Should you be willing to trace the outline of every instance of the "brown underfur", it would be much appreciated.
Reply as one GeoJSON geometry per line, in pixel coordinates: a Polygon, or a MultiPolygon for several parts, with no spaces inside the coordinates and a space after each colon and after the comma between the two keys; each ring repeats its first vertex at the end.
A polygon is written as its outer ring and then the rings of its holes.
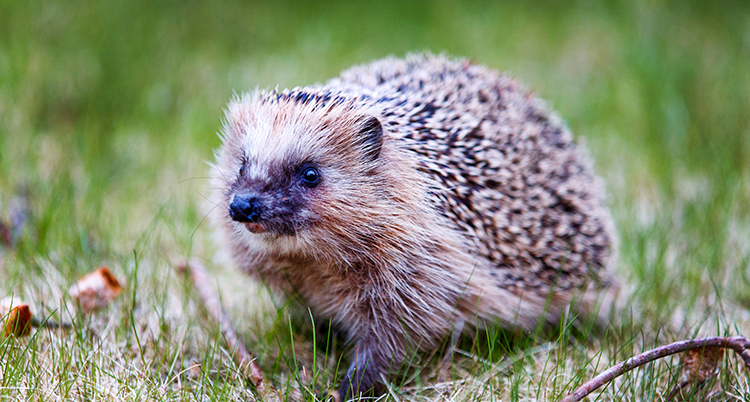
{"type": "Polygon", "coordinates": [[[364,392],[383,371],[401,362],[411,348],[432,349],[458,322],[481,326],[484,321],[530,330],[541,321],[556,322],[577,291],[592,281],[601,284],[614,238],[609,217],[602,205],[602,194],[585,157],[572,143],[570,135],[560,123],[506,77],[462,61],[454,62],[439,56],[411,56],[405,60],[389,59],[349,71],[326,86],[300,88],[282,93],[258,91],[229,103],[223,137],[212,174],[218,213],[214,215],[224,243],[241,269],[286,294],[297,294],[319,318],[331,319],[345,329],[356,346],[357,355],[369,360],[366,369],[354,363],[344,384],[361,375],[364,392]],[[257,224],[266,232],[253,233],[227,215],[228,206],[239,192],[260,193],[267,216],[257,224]],[[316,188],[299,187],[293,168],[307,163],[316,166],[323,180],[316,188]],[[382,124],[382,146],[374,150],[363,144],[363,123],[373,116],[382,124]],[[244,174],[237,174],[244,162],[244,174]]]}

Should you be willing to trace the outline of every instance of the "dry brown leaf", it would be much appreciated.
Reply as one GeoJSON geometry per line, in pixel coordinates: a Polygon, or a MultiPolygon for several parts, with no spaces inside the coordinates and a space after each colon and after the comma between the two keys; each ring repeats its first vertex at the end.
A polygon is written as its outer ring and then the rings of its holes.
{"type": "Polygon", "coordinates": [[[3,328],[3,333],[4,337],[12,336],[19,337],[23,337],[29,335],[31,331],[33,315],[28,305],[13,297],[6,297],[0,301],[0,315],[5,321],[3,328]]]}
{"type": "Polygon", "coordinates": [[[122,290],[122,286],[108,268],[103,266],[97,270],[82,277],[69,289],[69,294],[78,304],[84,312],[90,312],[104,307],[118,296],[122,290]]]}
{"type": "Polygon", "coordinates": [[[7,318],[5,327],[3,332],[4,336],[8,336],[23,337],[29,335],[31,331],[32,314],[28,305],[23,304],[13,308],[7,318]]]}
{"type": "Polygon", "coordinates": [[[688,350],[684,353],[683,362],[683,368],[687,373],[689,381],[693,383],[701,383],[716,374],[719,363],[723,357],[724,353],[724,349],[719,347],[707,347],[705,348],[688,350]]]}
{"type": "Polygon", "coordinates": [[[192,360],[186,369],[187,378],[193,380],[197,380],[200,378],[201,374],[201,367],[198,361],[194,360],[192,360]]]}

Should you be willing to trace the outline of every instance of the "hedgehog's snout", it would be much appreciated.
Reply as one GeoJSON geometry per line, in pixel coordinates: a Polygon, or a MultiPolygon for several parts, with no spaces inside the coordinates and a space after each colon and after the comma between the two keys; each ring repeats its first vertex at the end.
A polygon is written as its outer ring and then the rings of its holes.
{"type": "Polygon", "coordinates": [[[248,223],[255,223],[260,220],[261,208],[258,196],[243,194],[235,194],[234,198],[229,207],[229,214],[233,221],[248,223]]]}

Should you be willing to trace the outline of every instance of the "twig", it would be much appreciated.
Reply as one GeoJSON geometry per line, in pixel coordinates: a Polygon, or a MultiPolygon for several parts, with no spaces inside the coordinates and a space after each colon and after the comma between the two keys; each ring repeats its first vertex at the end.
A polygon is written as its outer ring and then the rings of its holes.
{"type": "Polygon", "coordinates": [[[263,376],[259,366],[255,358],[245,348],[241,338],[237,335],[236,331],[229,317],[222,307],[218,295],[209,284],[211,282],[208,274],[202,263],[193,258],[190,262],[181,262],[176,265],[177,270],[182,273],[187,273],[189,270],[190,277],[202,300],[204,306],[208,313],[219,325],[223,336],[233,353],[233,358],[236,364],[243,368],[249,367],[249,379],[257,389],[263,384],[263,376]]]}
{"type": "Polygon", "coordinates": [[[68,329],[72,328],[72,323],[62,321],[58,322],[47,319],[38,319],[37,317],[33,317],[31,321],[31,325],[37,328],[60,329],[68,329]]]}
{"type": "Polygon", "coordinates": [[[693,349],[699,349],[713,347],[726,348],[734,350],[742,359],[745,363],[748,369],[750,369],[750,356],[746,349],[750,347],[750,340],[742,336],[735,337],[712,337],[690,340],[680,341],[653,349],[628,359],[608,369],[585,383],[577,389],[571,394],[562,399],[561,402],[575,402],[579,401],[603,385],[623,374],[633,369],[658,359],[671,355],[693,349]]]}

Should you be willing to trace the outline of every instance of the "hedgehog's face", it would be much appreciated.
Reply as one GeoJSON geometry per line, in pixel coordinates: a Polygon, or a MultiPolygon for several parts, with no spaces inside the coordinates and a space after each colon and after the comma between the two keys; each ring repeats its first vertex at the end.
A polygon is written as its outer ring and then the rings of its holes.
{"type": "Polygon", "coordinates": [[[247,166],[251,160],[246,160],[241,164],[237,174],[236,189],[228,206],[229,217],[234,221],[245,225],[246,229],[253,233],[272,233],[280,235],[294,235],[298,230],[315,222],[317,217],[313,210],[307,204],[315,198],[314,190],[323,180],[318,168],[312,163],[303,163],[296,166],[290,166],[282,167],[274,166],[262,177],[248,177],[244,174],[249,170],[247,166]]]}
{"type": "Polygon", "coordinates": [[[234,121],[234,113],[230,108],[223,147],[218,157],[218,167],[225,183],[224,188],[223,207],[228,224],[257,241],[281,241],[285,238],[303,238],[307,242],[314,241],[315,233],[340,224],[331,222],[364,209],[362,191],[367,191],[377,164],[382,143],[383,131],[379,119],[343,108],[318,111],[298,107],[287,110],[277,105],[262,105],[252,118],[245,121],[234,121]]]}

